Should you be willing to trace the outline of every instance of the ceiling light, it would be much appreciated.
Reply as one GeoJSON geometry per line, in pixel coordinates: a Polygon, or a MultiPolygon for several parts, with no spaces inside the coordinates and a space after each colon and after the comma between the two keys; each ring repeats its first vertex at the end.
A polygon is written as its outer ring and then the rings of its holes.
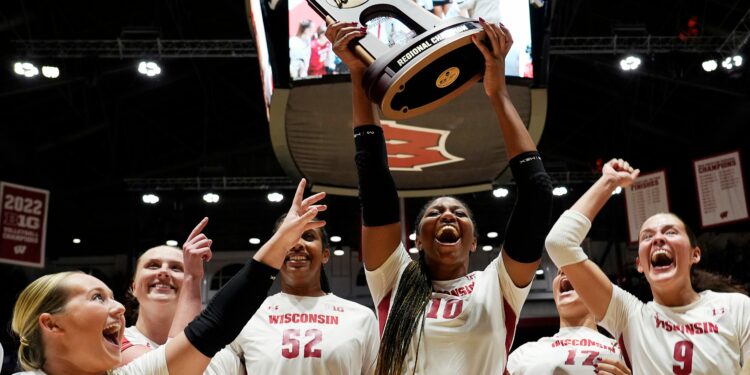
{"type": "Polygon", "coordinates": [[[341,249],[337,249],[333,251],[333,254],[336,256],[343,256],[345,253],[345,251],[341,249]]]}
{"type": "Polygon", "coordinates": [[[416,239],[416,233],[412,233],[409,235],[409,239],[412,241],[415,241],[416,239]]]}
{"type": "Polygon", "coordinates": [[[638,69],[641,63],[641,59],[639,57],[635,56],[628,56],[620,60],[620,66],[623,71],[632,71],[638,69]]]}
{"type": "Polygon", "coordinates": [[[731,57],[727,57],[723,60],[721,64],[723,68],[727,70],[731,70],[742,65],[743,63],[743,57],[739,55],[736,55],[731,57]]]}
{"type": "Polygon", "coordinates": [[[59,68],[54,66],[42,66],[42,75],[47,78],[52,78],[50,79],[58,78],[60,74],[59,68]]]}
{"type": "Polygon", "coordinates": [[[176,247],[178,244],[179,243],[175,240],[167,240],[166,243],[167,247],[168,246],[176,247]]]}
{"type": "Polygon", "coordinates": [[[498,233],[493,231],[494,232],[488,232],[487,235],[488,238],[496,238],[498,237],[498,233]]]}
{"type": "Polygon", "coordinates": [[[250,238],[249,241],[249,243],[255,245],[260,244],[261,240],[258,238],[250,238]]]}
{"type": "Polygon", "coordinates": [[[544,270],[540,269],[536,270],[535,274],[538,275],[542,275],[544,274],[544,270]]]}
{"type": "Polygon", "coordinates": [[[738,67],[742,65],[743,63],[743,57],[738,55],[737,55],[732,58],[735,67],[738,67]]]}
{"type": "Polygon", "coordinates": [[[268,201],[276,203],[281,202],[284,198],[284,197],[281,193],[275,192],[271,192],[273,193],[269,193],[267,196],[268,201]]]}
{"type": "Polygon", "coordinates": [[[141,61],[138,66],[138,72],[149,77],[153,77],[161,73],[161,69],[158,64],[152,61],[141,61]]]}
{"type": "Polygon", "coordinates": [[[143,203],[150,204],[155,204],[159,202],[160,200],[159,196],[152,194],[148,193],[150,194],[144,194],[142,197],[142,199],[143,203]]]}
{"type": "Polygon", "coordinates": [[[330,237],[330,241],[336,243],[341,242],[342,238],[339,236],[338,236],[335,235],[330,237]]]}
{"type": "Polygon", "coordinates": [[[718,65],[717,61],[713,59],[709,60],[707,60],[702,63],[702,67],[704,71],[709,72],[715,71],[717,69],[718,65]]]}
{"type": "Polygon", "coordinates": [[[414,254],[418,253],[419,252],[417,248],[415,247],[413,247],[409,249],[409,253],[414,254]]]}
{"type": "Polygon", "coordinates": [[[81,243],[81,239],[77,238],[73,238],[72,242],[75,244],[79,244],[81,243]]]}
{"type": "Polygon", "coordinates": [[[568,192],[567,188],[563,186],[558,186],[560,187],[555,187],[552,192],[554,196],[562,196],[568,193],[568,192]]]}
{"type": "Polygon", "coordinates": [[[618,186],[612,193],[612,195],[617,195],[621,193],[622,192],[622,188],[618,186]]]}
{"type": "Polygon", "coordinates": [[[493,250],[493,246],[489,245],[486,245],[482,247],[482,250],[486,252],[492,251],[493,250]]]}
{"type": "Polygon", "coordinates": [[[207,203],[212,203],[210,204],[218,203],[220,199],[220,197],[218,194],[209,192],[203,195],[203,200],[207,203]]]}
{"type": "Polygon", "coordinates": [[[495,197],[500,198],[505,197],[509,194],[509,190],[505,188],[499,187],[501,188],[494,189],[492,193],[495,197]]]}
{"type": "Polygon", "coordinates": [[[39,74],[39,69],[31,63],[25,62],[16,62],[14,65],[14,72],[19,75],[26,76],[24,77],[30,78],[35,76],[39,74]]]}

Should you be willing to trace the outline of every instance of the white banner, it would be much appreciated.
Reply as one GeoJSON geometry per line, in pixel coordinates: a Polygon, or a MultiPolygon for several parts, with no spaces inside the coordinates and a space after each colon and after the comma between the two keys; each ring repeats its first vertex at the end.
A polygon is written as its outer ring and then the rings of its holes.
{"type": "Polygon", "coordinates": [[[646,174],[639,176],[629,188],[625,189],[626,210],[628,219],[629,235],[630,242],[638,242],[640,228],[643,222],[652,215],[663,212],[670,212],[665,171],[660,171],[654,173],[646,174]]]}
{"type": "Polygon", "coordinates": [[[42,268],[44,267],[49,191],[0,181],[0,263],[5,263],[42,268]]]}
{"type": "Polygon", "coordinates": [[[734,152],[698,160],[693,162],[700,208],[702,227],[718,225],[748,219],[748,210],[747,206],[739,152],[734,152]]]}

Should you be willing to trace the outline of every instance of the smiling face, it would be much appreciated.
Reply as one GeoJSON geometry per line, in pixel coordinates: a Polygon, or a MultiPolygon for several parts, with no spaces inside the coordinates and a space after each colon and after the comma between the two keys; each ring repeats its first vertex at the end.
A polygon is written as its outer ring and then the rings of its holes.
{"type": "Polygon", "coordinates": [[[164,303],[176,304],[178,295],[184,276],[184,268],[182,252],[178,249],[166,246],[160,246],[147,250],[139,259],[132,287],[133,293],[141,307],[148,307],[152,304],[163,306],[164,303]]]}
{"type": "Polygon", "coordinates": [[[679,291],[683,288],[691,288],[690,275],[690,270],[692,266],[700,261],[701,252],[699,247],[692,241],[684,223],[673,214],[664,213],[654,215],[645,221],[640,230],[638,259],[636,261],[638,271],[644,274],[648,281],[655,296],[659,294],[668,294],[679,291]]]}
{"type": "Polygon", "coordinates": [[[583,318],[589,313],[583,302],[579,297],[572,284],[561,270],[559,270],[556,276],[553,280],[553,297],[560,316],[565,319],[576,320],[583,318]]]}
{"type": "Polygon", "coordinates": [[[476,250],[476,243],[475,226],[468,208],[460,201],[451,197],[441,197],[434,200],[427,205],[422,215],[419,219],[416,243],[418,250],[424,251],[425,261],[435,279],[451,279],[463,276],[468,272],[469,254],[476,250]]]}
{"type": "Polygon", "coordinates": [[[95,277],[81,273],[75,273],[65,278],[60,285],[68,291],[68,299],[61,312],[41,314],[39,321],[48,353],[48,361],[56,362],[45,364],[45,368],[60,365],[71,367],[78,372],[102,372],[116,367],[120,362],[120,343],[123,336],[125,325],[124,313],[125,309],[122,304],[114,300],[112,292],[105,284],[95,277]]]}
{"type": "Polygon", "coordinates": [[[280,270],[282,290],[295,294],[302,292],[306,295],[309,293],[314,294],[323,293],[320,285],[321,271],[324,264],[328,262],[330,254],[329,249],[325,247],[325,243],[324,234],[320,228],[316,228],[305,231],[297,242],[292,248],[288,250],[283,264],[280,270]]]}

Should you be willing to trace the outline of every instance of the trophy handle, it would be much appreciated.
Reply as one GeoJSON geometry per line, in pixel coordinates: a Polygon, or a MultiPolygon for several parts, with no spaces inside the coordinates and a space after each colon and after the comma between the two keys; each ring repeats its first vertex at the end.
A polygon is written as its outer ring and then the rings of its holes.
{"type": "MultiPolygon", "coordinates": [[[[375,62],[375,58],[360,45],[356,43],[353,48],[353,52],[368,66],[375,62]]],[[[326,16],[325,19],[327,25],[329,26],[336,22],[331,16],[326,16]]]]}

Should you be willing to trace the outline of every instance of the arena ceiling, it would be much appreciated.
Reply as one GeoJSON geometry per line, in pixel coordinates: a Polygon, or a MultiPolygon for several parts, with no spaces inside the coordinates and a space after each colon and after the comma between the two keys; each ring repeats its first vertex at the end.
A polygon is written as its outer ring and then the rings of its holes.
{"type": "MultiPolygon", "coordinates": [[[[28,1],[5,1],[0,10],[0,33],[4,46],[0,78],[0,180],[51,190],[47,259],[81,255],[134,254],[170,239],[181,242],[203,215],[212,218],[208,230],[218,251],[258,248],[248,243],[250,237],[268,238],[273,221],[287,208],[292,189],[272,150],[257,61],[253,58],[164,58],[160,62],[164,73],[153,81],[136,73],[136,59],[90,58],[45,59],[60,66],[60,78],[28,80],[13,73],[12,64],[25,56],[13,41],[50,40],[112,40],[121,37],[159,37],[163,39],[252,39],[243,0],[204,2],[137,1],[128,3],[28,1]],[[222,190],[220,203],[208,206],[200,197],[206,192],[196,184],[197,178],[238,180],[240,188],[222,190]],[[143,183],[163,178],[174,188],[161,191],[161,201],[153,207],[142,204],[143,183]],[[288,199],[280,204],[269,203],[265,197],[272,189],[285,193],[288,199]],[[81,244],[72,244],[72,238],[82,238],[81,244]]],[[[622,156],[646,171],[667,169],[673,209],[696,224],[698,211],[690,160],[740,148],[746,170],[750,143],[750,76],[745,69],[707,74],[699,66],[706,55],[674,52],[645,55],[642,69],[627,75],[617,65],[618,54],[562,54],[549,56],[547,121],[539,147],[551,172],[560,183],[571,181],[571,194],[556,199],[555,210],[567,208],[585,190],[598,160],[622,156]]],[[[617,2],[574,0],[547,2],[551,37],[612,36],[616,33],[642,33],[659,36],[675,36],[686,30],[688,19],[697,15],[699,35],[728,36],[750,8],[750,2],[730,0],[617,2]]],[[[343,245],[358,248],[358,204],[354,197],[330,197],[329,232],[343,236],[343,245]]],[[[502,231],[512,203],[484,192],[464,196],[475,209],[481,229],[502,231]]],[[[621,199],[614,204],[593,234],[625,240],[625,221],[621,199]]],[[[422,199],[406,201],[406,220],[410,223],[422,199]]],[[[748,231],[747,222],[719,229],[748,231]]],[[[494,246],[503,239],[488,240],[494,246]]]]}

